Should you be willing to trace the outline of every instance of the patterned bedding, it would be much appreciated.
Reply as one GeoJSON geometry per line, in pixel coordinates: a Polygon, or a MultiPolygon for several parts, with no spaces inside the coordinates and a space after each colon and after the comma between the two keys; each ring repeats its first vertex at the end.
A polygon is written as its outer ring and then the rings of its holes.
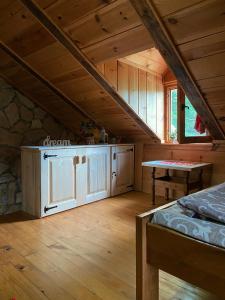
{"type": "Polygon", "coordinates": [[[183,197],[182,198],[178,200],[178,202],[181,206],[185,208],[190,209],[200,215],[200,216],[208,218],[214,220],[218,222],[225,223],[225,183],[221,183],[223,184],[218,185],[190,195],[183,197]]]}
{"type": "Polygon", "coordinates": [[[153,217],[152,223],[167,227],[191,237],[213,245],[225,248],[225,183],[182,198],[178,202],[178,203],[168,208],[156,212],[153,217]]]}

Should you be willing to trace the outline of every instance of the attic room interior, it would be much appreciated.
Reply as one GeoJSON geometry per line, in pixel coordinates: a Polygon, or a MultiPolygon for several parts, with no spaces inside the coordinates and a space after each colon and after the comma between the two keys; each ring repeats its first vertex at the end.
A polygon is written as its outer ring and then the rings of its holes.
{"type": "Polygon", "coordinates": [[[0,0],[0,300],[28,300],[32,299],[69,300],[169,300],[175,299],[202,300],[225,299],[225,101],[225,0],[0,0]]]}

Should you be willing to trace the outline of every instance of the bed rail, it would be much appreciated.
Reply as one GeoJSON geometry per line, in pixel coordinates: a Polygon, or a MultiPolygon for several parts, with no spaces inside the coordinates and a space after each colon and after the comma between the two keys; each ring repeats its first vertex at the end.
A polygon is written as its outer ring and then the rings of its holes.
{"type": "Polygon", "coordinates": [[[158,269],[148,264],[147,263],[147,245],[146,232],[147,224],[155,212],[159,210],[164,209],[173,205],[178,201],[174,201],[144,213],[136,216],[136,300],[153,300],[158,299],[158,269]]]}
{"type": "Polygon", "coordinates": [[[136,251],[137,277],[136,281],[137,287],[136,300],[159,300],[159,269],[171,274],[212,293],[218,296],[220,300],[225,299],[225,249],[208,244],[181,234],[177,232],[155,224],[150,223],[151,217],[157,211],[168,207],[176,203],[176,201],[173,202],[147,212],[136,217],[136,251]]]}

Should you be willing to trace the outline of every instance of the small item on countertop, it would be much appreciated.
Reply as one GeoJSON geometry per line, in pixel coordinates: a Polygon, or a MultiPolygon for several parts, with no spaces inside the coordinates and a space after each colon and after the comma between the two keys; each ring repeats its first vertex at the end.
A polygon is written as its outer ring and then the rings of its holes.
{"type": "Polygon", "coordinates": [[[108,143],[108,134],[106,132],[104,127],[102,127],[102,129],[100,131],[100,138],[99,143],[106,144],[104,143],[108,143]]]}
{"type": "Polygon", "coordinates": [[[117,136],[116,139],[116,143],[119,144],[122,142],[122,137],[121,136],[117,136]]]}
{"type": "Polygon", "coordinates": [[[112,137],[110,143],[112,144],[116,144],[116,138],[114,137],[112,137]]]}
{"type": "Polygon", "coordinates": [[[85,142],[85,144],[95,144],[94,134],[93,132],[96,127],[94,123],[91,121],[85,121],[87,122],[83,121],[85,122],[81,122],[80,128],[81,136],[84,138],[82,138],[85,142]]]}

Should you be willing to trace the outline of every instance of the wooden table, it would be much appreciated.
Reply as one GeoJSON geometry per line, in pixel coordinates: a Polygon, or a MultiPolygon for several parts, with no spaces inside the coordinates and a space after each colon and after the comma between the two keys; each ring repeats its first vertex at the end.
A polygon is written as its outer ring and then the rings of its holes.
{"type": "Polygon", "coordinates": [[[166,200],[169,200],[169,189],[176,190],[176,189],[184,191],[185,195],[189,195],[190,191],[196,189],[201,190],[203,187],[203,179],[202,181],[203,170],[207,167],[212,166],[212,163],[194,162],[187,161],[165,160],[158,160],[160,161],[155,161],[143,162],[142,165],[144,167],[148,167],[152,168],[152,203],[155,204],[155,187],[156,181],[161,183],[165,188],[166,193],[165,194],[166,200]],[[170,176],[169,171],[170,170],[184,171],[186,173],[185,177],[170,176]],[[163,176],[155,178],[155,174],[156,168],[166,169],[166,174],[163,176]],[[199,175],[197,180],[190,180],[190,172],[194,170],[199,170],[199,175]]]}

